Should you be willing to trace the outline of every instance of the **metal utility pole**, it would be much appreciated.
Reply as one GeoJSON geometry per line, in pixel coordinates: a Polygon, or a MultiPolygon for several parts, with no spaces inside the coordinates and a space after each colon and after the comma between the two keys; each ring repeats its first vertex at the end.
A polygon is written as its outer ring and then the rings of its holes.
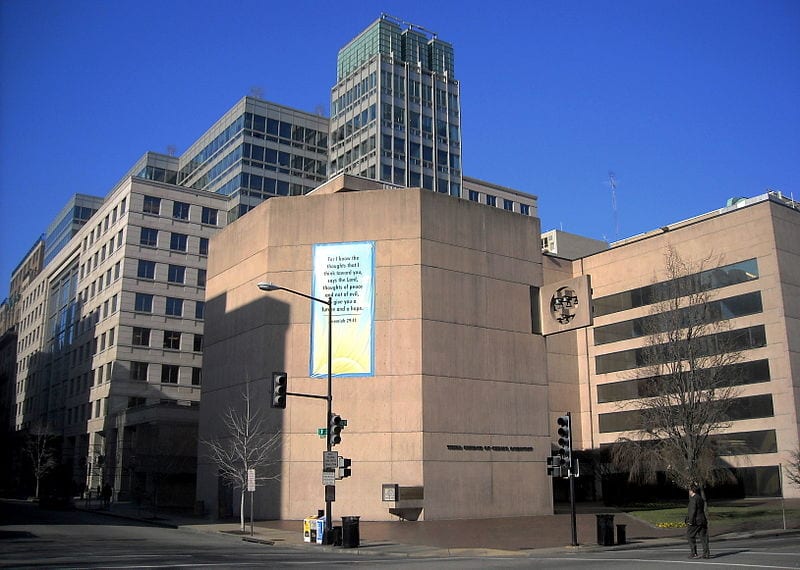
{"type": "MultiPolygon", "coordinates": [[[[332,297],[330,294],[326,300],[298,291],[271,283],[262,282],[257,284],[259,289],[267,292],[280,290],[285,291],[327,306],[328,314],[328,336],[327,349],[328,355],[327,378],[327,396],[286,392],[286,396],[290,395],[310,398],[325,399],[327,403],[325,423],[329,430],[332,416],[333,418],[332,405],[332,297]]],[[[325,485],[325,535],[328,540],[332,540],[332,504],[335,494],[335,487],[331,485],[325,485]]],[[[331,453],[333,444],[329,433],[327,439],[326,451],[331,453]]],[[[283,406],[285,408],[285,399],[283,406]]]]}

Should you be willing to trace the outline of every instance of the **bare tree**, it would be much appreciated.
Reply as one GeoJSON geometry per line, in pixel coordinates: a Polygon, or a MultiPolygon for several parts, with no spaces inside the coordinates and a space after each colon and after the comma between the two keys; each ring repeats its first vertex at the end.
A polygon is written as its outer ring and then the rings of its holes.
{"type": "Polygon", "coordinates": [[[720,455],[726,454],[724,439],[714,436],[730,426],[731,409],[738,392],[736,388],[741,371],[741,339],[732,331],[719,303],[714,302],[710,293],[714,280],[722,277],[706,268],[718,260],[710,256],[697,263],[686,262],[671,247],[665,253],[666,280],[650,287],[653,304],[649,315],[639,321],[647,343],[637,354],[639,369],[639,397],[625,404],[639,414],[642,424],[628,436],[619,438],[612,454],[614,465],[629,472],[629,480],[654,481],[657,472],[662,471],[678,486],[686,489],[693,481],[702,487],[732,478],[730,471],[721,468],[720,455]]]}
{"type": "Polygon", "coordinates": [[[240,491],[240,530],[245,531],[245,493],[247,486],[249,469],[256,469],[256,486],[265,481],[279,479],[279,473],[265,474],[266,469],[278,463],[277,453],[281,440],[281,432],[267,433],[260,410],[253,410],[248,385],[248,390],[242,394],[243,412],[231,405],[222,416],[225,431],[224,436],[202,441],[207,449],[207,455],[211,462],[216,465],[224,483],[240,491]]]}
{"type": "Polygon", "coordinates": [[[41,480],[58,465],[55,448],[54,447],[56,438],[46,424],[36,423],[30,429],[27,435],[25,445],[25,449],[31,461],[34,476],[36,481],[35,492],[35,498],[39,498],[41,480]]]}
{"type": "Polygon", "coordinates": [[[799,447],[791,452],[787,468],[787,477],[791,484],[800,487],[800,447],[799,447]]]}

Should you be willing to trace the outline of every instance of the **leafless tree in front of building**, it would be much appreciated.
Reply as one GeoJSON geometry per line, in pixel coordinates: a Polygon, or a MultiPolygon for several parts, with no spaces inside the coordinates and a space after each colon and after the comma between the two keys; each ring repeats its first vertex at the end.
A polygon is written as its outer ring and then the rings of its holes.
{"type": "Polygon", "coordinates": [[[260,410],[254,409],[248,389],[242,396],[242,408],[231,406],[227,408],[222,417],[224,428],[222,435],[202,442],[206,448],[208,458],[218,469],[224,483],[240,492],[240,526],[242,533],[245,529],[245,497],[248,481],[248,470],[254,469],[256,474],[255,482],[257,486],[267,480],[279,480],[279,472],[271,470],[280,460],[278,453],[281,440],[280,432],[268,432],[260,410]]]}
{"type": "Polygon", "coordinates": [[[719,259],[710,256],[695,264],[682,259],[673,248],[668,248],[665,254],[666,280],[654,286],[652,311],[641,321],[646,343],[638,354],[639,398],[627,402],[626,408],[639,411],[641,427],[619,438],[612,452],[614,466],[629,473],[629,481],[653,482],[658,471],[665,472],[671,481],[684,489],[694,482],[702,487],[730,479],[733,475],[720,463],[720,456],[730,454],[725,438],[715,437],[730,426],[731,410],[737,395],[742,356],[737,347],[741,345],[719,305],[713,302],[713,272],[706,269],[719,266],[719,259]]]}
{"type": "Polygon", "coordinates": [[[789,482],[794,485],[800,487],[800,446],[796,450],[791,451],[790,458],[787,466],[786,473],[789,482]]]}
{"type": "Polygon", "coordinates": [[[35,480],[35,497],[38,499],[40,495],[40,488],[42,479],[49,473],[56,468],[59,463],[57,458],[55,446],[56,441],[56,437],[52,432],[48,425],[37,422],[28,431],[25,443],[25,450],[31,462],[33,473],[35,480]]]}

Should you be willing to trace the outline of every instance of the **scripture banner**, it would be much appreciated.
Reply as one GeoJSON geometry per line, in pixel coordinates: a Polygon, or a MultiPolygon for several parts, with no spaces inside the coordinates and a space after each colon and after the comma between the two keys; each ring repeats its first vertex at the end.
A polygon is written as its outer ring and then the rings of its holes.
{"type": "MultiPolygon", "coordinates": [[[[374,376],[374,241],[345,243],[315,244],[313,251],[313,269],[312,296],[322,299],[332,296],[333,312],[332,374],[338,376],[374,376]]],[[[328,372],[328,305],[314,302],[312,311],[310,376],[315,377],[326,377],[328,372]]]]}

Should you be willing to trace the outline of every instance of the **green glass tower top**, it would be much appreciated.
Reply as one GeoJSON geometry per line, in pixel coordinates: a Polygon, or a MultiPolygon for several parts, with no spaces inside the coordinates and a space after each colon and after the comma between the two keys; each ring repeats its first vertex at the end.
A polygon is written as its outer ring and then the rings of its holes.
{"type": "Polygon", "coordinates": [[[424,69],[440,73],[447,72],[452,77],[454,73],[454,58],[452,45],[437,38],[435,34],[419,26],[407,23],[382,13],[382,16],[340,50],[337,59],[337,81],[343,79],[365,62],[379,54],[390,55],[400,61],[419,65],[424,69]]]}

